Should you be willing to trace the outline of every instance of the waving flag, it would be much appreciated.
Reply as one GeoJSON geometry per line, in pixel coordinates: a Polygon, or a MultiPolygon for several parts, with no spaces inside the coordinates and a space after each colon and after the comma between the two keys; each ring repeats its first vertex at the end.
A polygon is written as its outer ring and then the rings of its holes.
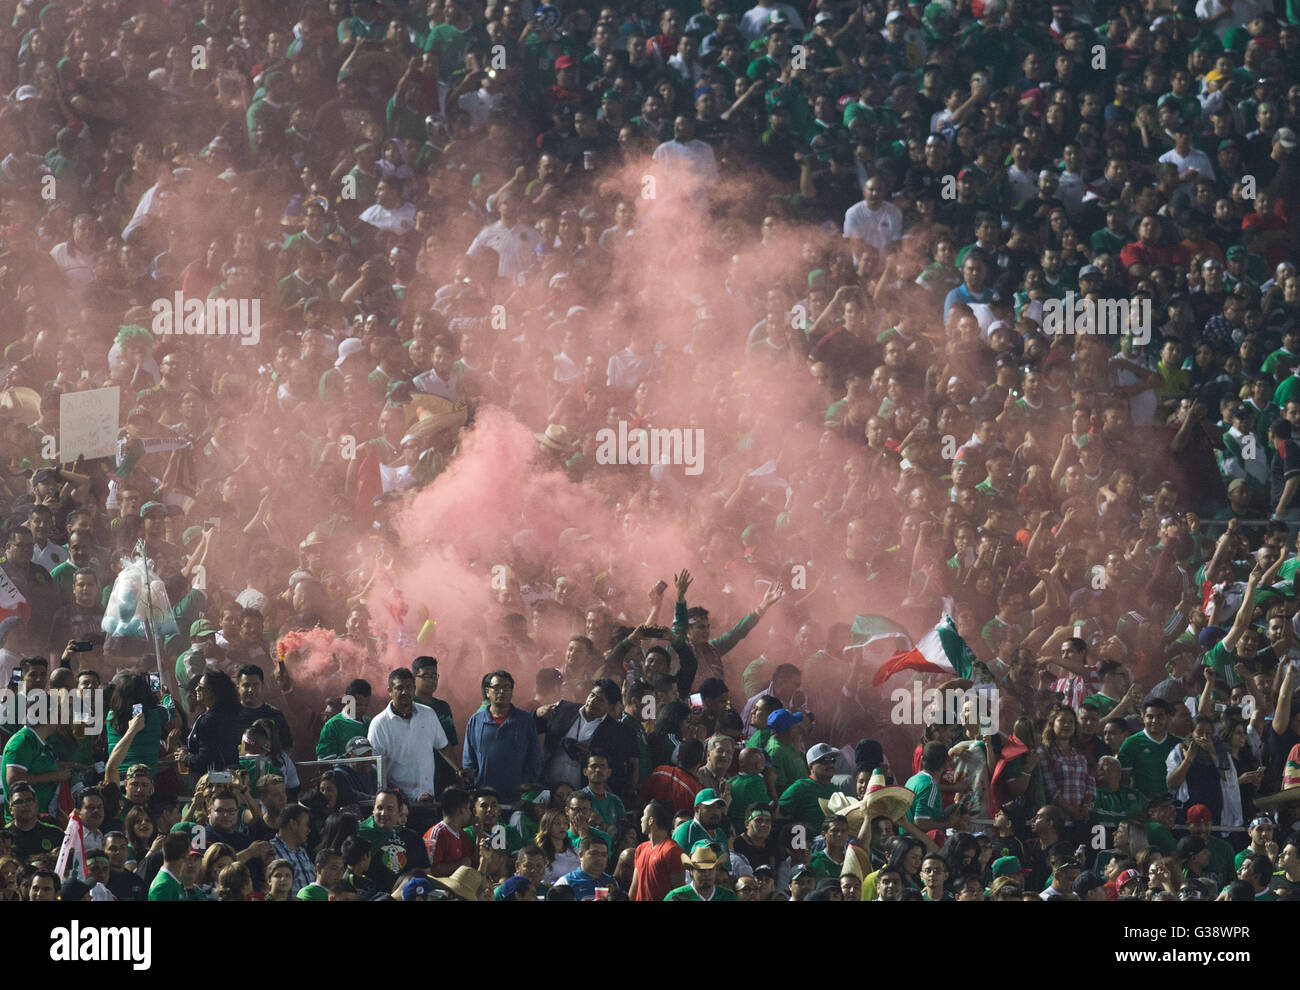
{"type": "Polygon", "coordinates": [[[2,567],[0,567],[0,644],[4,639],[11,627],[21,621],[27,621],[30,616],[30,606],[24,597],[2,567]]]}
{"type": "Polygon", "coordinates": [[[82,823],[75,813],[69,817],[63,840],[55,866],[55,872],[63,879],[71,879],[86,880],[84,838],[82,823]]]}
{"type": "Polygon", "coordinates": [[[922,638],[912,649],[894,654],[886,661],[875,675],[873,683],[878,686],[894,674],[904,670],[950,674],[962,678],[968,678],[976,657],[958,633],[950,616],[945,615],[942,621],[922,638]]]}

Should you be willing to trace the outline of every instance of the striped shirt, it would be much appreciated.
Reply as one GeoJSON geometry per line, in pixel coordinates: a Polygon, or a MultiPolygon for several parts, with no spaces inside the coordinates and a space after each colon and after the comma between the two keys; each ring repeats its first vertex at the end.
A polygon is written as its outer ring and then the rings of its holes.
{"type": "Polygon", "coordinates": [[[1052,691],[1063,695],[1065,705],[1077,711],[1085,698],[1101,691],[1101,681],[1097,674],[1097,666],[1089,666],[1085,667],[1087,674],[1086,678],[1076,674],[1061,678],[1054,682],[1052,686],[1052,691]]]}

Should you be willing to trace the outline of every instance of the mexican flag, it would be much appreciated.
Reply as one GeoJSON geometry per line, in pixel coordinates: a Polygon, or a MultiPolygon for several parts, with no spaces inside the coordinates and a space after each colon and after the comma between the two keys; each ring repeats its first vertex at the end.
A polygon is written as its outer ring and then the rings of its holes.
{"type": "Polygon", "coordinates": [[[63,879],[78,879],[83,881],[87,879],[85,856],[83,827],[79,818],[74,812],[69,818],[55,867],[55,872],[63,879]]]}
{"type": "Polygon", "coordinates": [[[897,653],[890,657],[875,675],[873,683],[878,686],[894,674],[904,670],[950,674],[962,678],[968,678],[976,658],[958,633],[950,616],[945,615],[941,622],[921,639],[913,649],[897,653]]]}
{"type": "Polygon", "coordinates": [[[30,617],[30,605],[2,567],[0,567],[0,643],[2,643],[10,628],[20,621],[27,621],[30,617]]]}
{"type": "Polygon", "coordinates": [[[912,638],[902,626],[884,616],[871,614],[860,614],[855,617],[851,629],[851,644],[845,648],[846,652],[857,649],[878,648],[883,645],[892,652],[900,649],[909,650],[914,646],[912,638]]]}

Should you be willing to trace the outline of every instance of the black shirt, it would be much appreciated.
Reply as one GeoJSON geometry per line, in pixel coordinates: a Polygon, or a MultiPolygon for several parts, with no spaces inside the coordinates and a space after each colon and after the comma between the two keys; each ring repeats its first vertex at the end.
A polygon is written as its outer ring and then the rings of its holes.
{"type": "Polygon", "coordinates": [[[32,857],[51,853],[57,854],[63,841],[64,831],[46,820],[38,820],[32,828],[27,830],[19,829],[16,822],[11,822],[4,830],[13,843],[12,850],[13,857],[26,864],[32,857]]]}
{"type": "Polygon", "coordinates": [[[118,900],[127,901],[143,901],[147,900],[148,887],[140,876],[129,871],[110,872],[107,888],[118,900]]]}

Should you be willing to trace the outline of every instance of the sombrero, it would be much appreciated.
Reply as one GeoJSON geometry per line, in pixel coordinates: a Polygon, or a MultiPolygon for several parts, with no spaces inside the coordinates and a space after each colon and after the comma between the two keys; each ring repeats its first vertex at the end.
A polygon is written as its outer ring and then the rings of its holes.
{"type": "Polygon", "coordinates": [[[426,441],[442,430],[457,430],[464,426],[468,419],[468,408],[462,403],[454,403],[444,397],[428,394],[417,394],[405,407],[408,424],[406,436],[426,441]]]}
{"type": "Polygon", "coordinates": [[[469,866],[461,866],[449,877],[444,878],[434,877],[428,877],[434,882],[442,886],[460,898],[467,901],[478,901],[483,885],[483,879],[481,874],[469,866]]]}
{"type": "Polygon", "coordinates": [[[40,394],[29,387],[17,386],[0,391],[0,414],[14,419],[27,426],[31,426],[38,420],[40,413],[40,394]]]}

